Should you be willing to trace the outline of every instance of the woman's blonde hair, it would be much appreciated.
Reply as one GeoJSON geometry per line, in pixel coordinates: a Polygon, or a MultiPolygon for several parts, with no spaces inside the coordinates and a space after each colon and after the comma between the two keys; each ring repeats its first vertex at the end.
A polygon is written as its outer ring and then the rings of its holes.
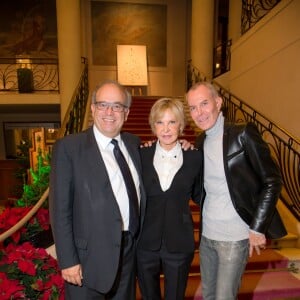
{"type": "Polygon", "coordinates": [[[160,119],[165,112],[168,109],[173,113],[180,124],[180,132],[178,133],[182,134],[185,126],[185,118],[184,107],[182,101],[178,99],[174,98],[159,98],[154,104],[151,109],[149,116],[149,123],[151,127],[152,132],[155,134],[155,122],[160,119]]]}

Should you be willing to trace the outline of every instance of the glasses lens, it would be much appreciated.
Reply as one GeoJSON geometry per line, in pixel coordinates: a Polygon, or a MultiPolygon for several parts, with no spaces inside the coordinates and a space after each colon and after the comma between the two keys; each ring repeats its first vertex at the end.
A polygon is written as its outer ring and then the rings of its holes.
{"type": "Polygon", "coordinates": [[[111,106],[113,111],[116,112],[121,112],[125,109],[124,108],[122,105],[118,104],[114,104],[112,105],[111,106]]]}
{"type": "Polygon", "coordinates": [[[102,111],[106,110],[110,107],[114,112],[120,112],[124,111],[127,107],[121,104],[117,104],[104,102],[97,101],[99,102],[95,102],[95,105],[97,109],[102,111]]]}

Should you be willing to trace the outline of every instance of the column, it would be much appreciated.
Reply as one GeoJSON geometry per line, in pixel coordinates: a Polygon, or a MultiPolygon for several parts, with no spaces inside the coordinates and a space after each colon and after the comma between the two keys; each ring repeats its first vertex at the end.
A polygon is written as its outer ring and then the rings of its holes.
{"type": "Polygon", "coordinates": [[[81,37],[80,20],[81,22],[80,13],[80,0],[56,0],[57,18],[58,46],[59,68],[60,100],[61,112],[61,121],[63,121],[75,89],[78,85],[81,73],[81,37]]]}
{"type": "Polygon", "coordinates": [[[212,78],[213,62],[213,48],[214,26],[214,0],[192,0],[192,15],[191,38],[191,55],[192,63],[200,72],[205,74],[208,79],[212,78]]]}
{"type": "Polygon", "coordinates": [[[240,38],[241,34],[241,21],[242,5],[242,1],[238,0],[230,0],[229,5],[229,15],[228,34],[228,39],[231,39],[233,44],[240,38]]]}

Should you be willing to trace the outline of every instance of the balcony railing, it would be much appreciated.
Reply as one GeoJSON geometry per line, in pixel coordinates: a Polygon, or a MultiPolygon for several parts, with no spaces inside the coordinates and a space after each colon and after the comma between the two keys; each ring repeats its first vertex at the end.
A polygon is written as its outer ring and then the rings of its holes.
{"type": "Polygon", "coordinates": [[[39,91],[54,92],[59,92],[59,82],[58,63],[58,59],[42,58],[34,58],[27,56],[17,56],[14,58],[0,58],[0,92],[25,92],[27,93],[39,91]]]}
{"type": "Polygon", "coordinates": [[[241,28],[241,33],[243,34],[249,30],[252,27],[261,19],[272,9],[282,0],[242,0],[242,7],[241,28]]]}

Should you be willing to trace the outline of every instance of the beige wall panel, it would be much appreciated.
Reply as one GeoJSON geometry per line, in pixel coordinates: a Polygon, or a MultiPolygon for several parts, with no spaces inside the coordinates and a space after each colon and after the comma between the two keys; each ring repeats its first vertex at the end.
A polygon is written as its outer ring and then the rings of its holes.
{"type": "Polygon", "coordinates": [[[300,52],[300,20],[299,16],[300,6],[300,1],[294,0],[283,0],[264,19],[251,29],[232,46],[232,62],[230,76],[230,90],[237,96],[242,99],[287,130],[292,134],[299,138],[300,134],[299,120],[300,104],[299,97],[296,92],[299,88],[300,76],[299,70],[300,66],[299,54],[300,52]]]}

